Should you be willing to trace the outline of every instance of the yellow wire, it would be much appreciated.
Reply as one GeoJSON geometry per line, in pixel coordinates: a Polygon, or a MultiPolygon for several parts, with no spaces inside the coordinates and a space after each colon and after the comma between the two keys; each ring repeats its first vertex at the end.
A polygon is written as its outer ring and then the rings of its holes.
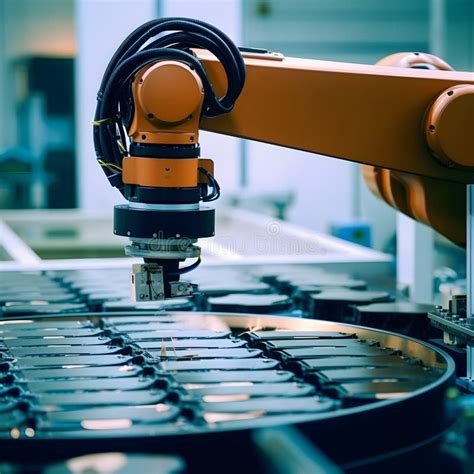
{"type": "Polygon", "coordinates": [[[93,120],[92,123],[93,126],[100,126],[104,123],[115,121],[118,118],[116,117],[108,117],[110,118],[106,118],[99,120],[93,120]]]}
{"type": "Polygon", "coordinates": [[[114,163],[104,162],[101,160],[98,162],[103,166],[105,166],[111,168],[115,168],[120,171],[122,171],[122,168],[114,163]]]}
{"type": "Polygon", "coordinates": [[[123,153],[127,152],[127,150],[119,138],[117,141],[117,143],[119,148],[122,153],[123,153]]]}
{"type": "Polygon", "coordinates": [[[101,160],[98,160],[99,164],[102,166],[106,167],[111,170],[113,171],[117,171],[122,172],[122,168],[119,166],[113,163],[105,162],[101,160]]]}

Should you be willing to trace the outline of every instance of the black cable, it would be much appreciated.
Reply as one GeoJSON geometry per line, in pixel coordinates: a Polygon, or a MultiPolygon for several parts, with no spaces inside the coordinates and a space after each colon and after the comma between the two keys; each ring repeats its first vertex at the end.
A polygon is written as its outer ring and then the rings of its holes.
{"type": "MultiPolygon", "coordinates": [[[[146,65],[161,60],[177,60],[187,64],[196,71],[202,81],[204,90],[204,101],[201,115],[212,117],[231,111],[244,85],[245,79],[245,64],[240,51],[225,34],[213,26],[202,21],[184,18],[165,18],[150,21],[139,27],[125,39],[114,54],[105,71],[97,97],[97,104],[94,120],[94,145],[97,159],[101,162],[104,171],[112,185],[121,188],[122,184],[117,167],[121,167],[123,157],[128,155],[128,146],[125,132],[133,110],[133,103],[131,91],[131,85],[137,72],[146,65]],[[221,63],[227,76],[228,87],[224,97],[217,97],[212,85],[201,63],[191,52],[190,48],[208,49],[221,63]]],[[[206,200],[216,200],[220,193],[219,185],[213,176],[208,179],[213,190],[206,200]]]]}
{"type": "Polygon", "coordinates": [[[183,268],[179,268],[177,272],[173,272],[169,274],[169,275],[173,277],[180,276],[189,272],[195,269],[199,266],[201,262],[201,258],[199,256],[198,259],[192,264],[188,266],[183,268]]]}
{"type": "Polygon", "coordinates": [[[216,200],[220,197],[220,187],[215,177],[204,168],[199,168],[199,171],[205,175],[208,180],[210,185],[213,190],[212,193],[209,194],[201,199],[205,202],[210,202],[216,200]]]}

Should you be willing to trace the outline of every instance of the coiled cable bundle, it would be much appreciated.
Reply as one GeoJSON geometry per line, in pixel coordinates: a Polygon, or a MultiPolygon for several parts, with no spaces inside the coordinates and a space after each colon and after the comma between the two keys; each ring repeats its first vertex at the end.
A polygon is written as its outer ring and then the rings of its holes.
{"type": "Polygon", "coordinates": [[[183,18],[164,18],[150,21],[139,27],[128,36],[114,54],[104,74],[97,97],[97,104],[93,124],[94,145],[97,159],[111,184],[119,189],[123,187],[121,175],[123,158],[129,155],[126,131],[131,119],[133,108],[131,85],[137,72],[146,65],[161,60],[176,60],[187,64],[194,69],[201,79],[204,89],[204,101],[201,114],[207,117],[214,117],[231,111],[244,85],[245,79],[245,65],[239,48],[222,32],[214,26],[198,20],[183,18]],[[223,97],[217,97],[205,70],[198,59],[193,55],[190,48],[207,49],[221,62],[227,76],[228,90],[223,97]]]}

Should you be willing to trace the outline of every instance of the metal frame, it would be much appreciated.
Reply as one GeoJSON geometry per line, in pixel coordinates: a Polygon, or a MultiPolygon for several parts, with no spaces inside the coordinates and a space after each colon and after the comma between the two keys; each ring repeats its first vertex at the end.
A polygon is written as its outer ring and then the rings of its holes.
{"type": "MultiPolygon", "coordinates": [[[[393,271],[393,257],[384,253],[282,221],[278,219],[241,209],[220,206],[217,213],[231,223],[228,229],[221,227],[214,239],[204,239],[199,242],[205,256],[204,266],[225,265],[249,266],[254,265],[291,265],[295,264],[314,265],[346,272],[353,272],[362,277],[385,276],[393,271]],[[294,251],[293,238],[296,243],[305,243],[304,248],[294,251]],[[241,229],[242,235],[234,235],[233,227],[241,229]],[[271,244],[274,238],[277,242],[272,252],[271,244]]],[[[84,234],[84,241],[87,245],[91,239],[103,243],[117,241],[117,247],[128,244],[127,238],[119,239],[110,231],[105,235],[98,231],[99,224],[111,221],[110,216],[72,210],[64,211],[40,211],[1,212],[0,217],[6,222],[2,225],[9,229],[8,223],[15,228],[23,226],[33,227],[40,235],[43,230],[69,226],[73,229],[77,229],[78,235],[84,234]]],[[[140,263],[139,259],[121,258],[94,258],[78,259],[42,260],[31,250],[37,259],[0,262],[0,271],[96,268],[109,268],[126,267],[134,263],[140,263]]],[[[15,234],[17,242],[28,250],[28,245],[15,234]]],[[[5,236],[0,232],[0,246],[3,242],[5,236]]]]}
{"type": "MultiPolygon", "coordinates": [[[[41,260],[39,256],[4,222],[0,219],[0,245],[15,263],[30,265],[38,264],[41,260]]],[[[2,264],[0,262],[0,270],[2,264]]]]}
{"type": "Polygon", "coordinates": [[[467,209],[466,224],[466,295],[467,299],[466,304],[466,317],[460,317],[454,309],[450,311],[439,306],[431,312],[428,315],[433,325],[441,329],[453,344],[466,343],[466,377],[462,377],[458,379],[458,385],[462,386],[466,391],[474,392],[474,184],[468,184],[466,188],[467,209]]]}
{"type": "MultiPolygon", "coordinates": [[[[474,185],[470,183],[467,187],[467,220],[466,224],[467,234],[466,255],[467,259],[466,264],[467,290],[467,309],[466,314],[468,322],[471,323],[474,321],[473,317],[474,313],[474,258],[474,185]]],[[[474,390],[474,385],[471,380],[474,379],[474,345],[473,341],[468,341],[466,345],[467,361],[467,379],[471,381],[471,390],[474,390]]]]}

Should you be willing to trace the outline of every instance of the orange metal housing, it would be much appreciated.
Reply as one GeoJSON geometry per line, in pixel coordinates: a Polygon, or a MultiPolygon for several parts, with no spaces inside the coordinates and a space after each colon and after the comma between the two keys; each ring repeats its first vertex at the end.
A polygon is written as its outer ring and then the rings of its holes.
{"type": "Polygon", "coordinates": [[[425,124],[426,135],[428,144],[434,155],[446,166],[463,168],[467,169],[473,166],[474,159],[473,155],[474,151],[474,85],[463,84],[446,89],[433,103],[426,117],[425,124]],[[458,126],[462,119],[466,121],[463,127],[458,126]]]}
{"type": "Polygon", "coordinates": [[[208,159],[186,158],[163,158],[127,157],[123,159],[122,179],[124,183],[152,187],[172,188],[179,187],[195,187],[202,183],[208,183],[205,174],[199,172],[199,168],[204,168],[209,174],[214,175],[214,166],[213,161],[208,159]]]}
{"type": "Polygon", "coordinates": [[[127,157],[123,159],[122,179],[124,183],[152,187],[174,188],[177,187],[196,187],[198,184],[198,158],[163,158],[127,157]]]}
{"type": "Polygon", "coordinates": [[[135,109],[132,121],[128,133],[136,143],[155,144],[165,144],[188,145],[198,143],[198,135],[201,110],[204,97],[202,82],[197,73],[183,63],[176,61],[160,61],[150,65],[146,66],[137,73],[132,85],[132,91],[135,109]]]}

